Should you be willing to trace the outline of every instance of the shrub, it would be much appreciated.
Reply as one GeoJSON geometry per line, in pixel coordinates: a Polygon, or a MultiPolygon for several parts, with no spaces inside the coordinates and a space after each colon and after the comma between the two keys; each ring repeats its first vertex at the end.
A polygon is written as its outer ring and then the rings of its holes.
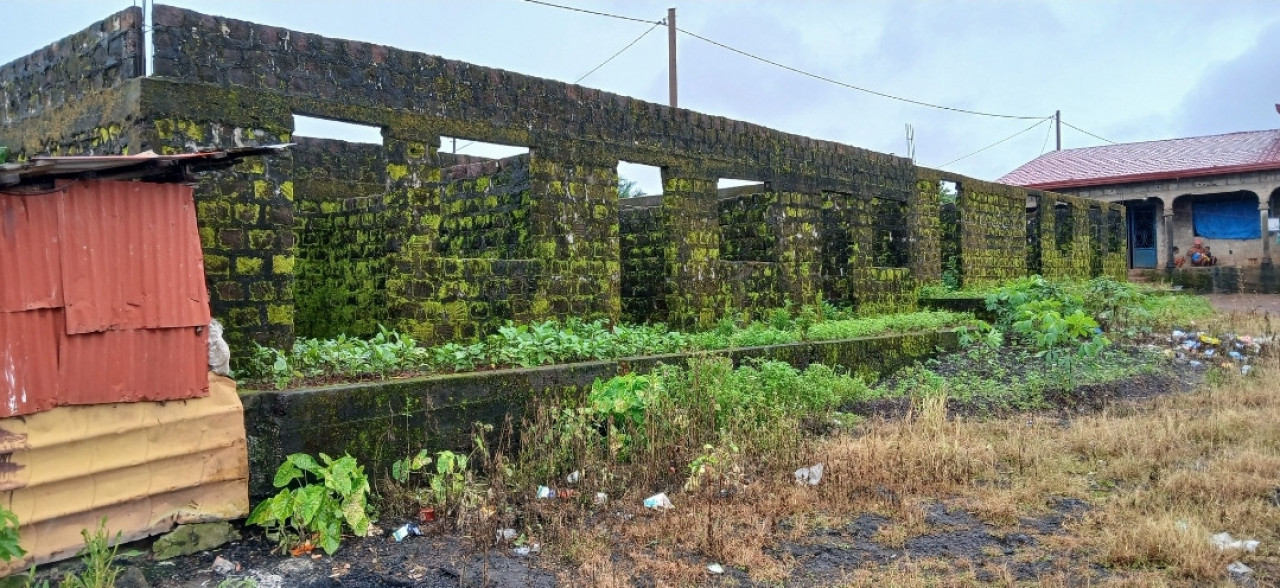
{"type": "Polygon", "coordinates": [[[289,456],[276,472],[273,485],[282,490],[275,496],[258,504],[248,518],[247,524],[263,526],[268,537],[277,542],[284,551],[313,543],[331,555],[340,547],[341,535],[344,525],[360,537],[367,534],[371,523],[368,514],[368,493],[370,488],[362,467],[349,454],[335,460],[323,453],[319,454],[321,464],[309,455],[300,453],[289,456]],[[307,483],[309,476],[315,482],[307,483]]]}

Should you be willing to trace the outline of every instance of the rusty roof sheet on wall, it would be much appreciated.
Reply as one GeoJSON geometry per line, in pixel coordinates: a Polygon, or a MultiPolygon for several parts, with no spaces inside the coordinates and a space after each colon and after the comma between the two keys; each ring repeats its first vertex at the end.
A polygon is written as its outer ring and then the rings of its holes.
{"type": "Polygon", "coordinates": [[[192,188],[184,185],[129,182],[72,183],[67,189],[60,215],[63,295],[65,299],[67,334],[112,330],[202,326],[209,323],[210,317],[192,188]]]}
{"type": "Polygon", "coordinates": [[[152,182],[174,182],[193,181],[192,173],[228,167],[245,157],[277,153],[293,144],[282,144],[258,147],[246,147],[217,151],[162,155],[149,151],[133,155],[87,156],[38,156],[23,162],[0,164],[0,188],[10,189],[59,179],[80,178],[127,180],[142,180],[152,182]]]}
{"type": "Polygon", "coordinates": [[[58,207],[62,200],[62,193],[29,197],[0,194],[0,280],[4,285],[0,290],[0,312],[11,312],[62,306],[58,234],[58,207]]]}
{"type": "Polygon", "coordinates": [[[64,334],[59,342],[59,404],[90,404],[169,400],[202,396],[207,384],[207,340],[203,329],[185,328],[143,329],[81,334],[64,334]]]}
{"type": "Polygon", "coordinates": [[[28,414],[44,411],[58,404],[58,345],[63,325],[60,309],[42,309],[22,312],[0,312],[0,400],[0,417],[28,414]]]}

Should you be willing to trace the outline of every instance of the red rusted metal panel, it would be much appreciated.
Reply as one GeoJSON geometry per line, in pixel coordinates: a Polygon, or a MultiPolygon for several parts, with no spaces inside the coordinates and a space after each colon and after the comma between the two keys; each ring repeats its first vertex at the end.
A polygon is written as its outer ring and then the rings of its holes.
{"type": "Polygon", "coordinates": [[[0,312],[0,418],[31,414],[49,409],[59,403],[58,371],[59,359],[58,345],[63,325],[61,309],[42,309],[22,312],[0,312]]]}
{"type": "Polygon", "coordinates": [[[202,255],[197,227],[192,188],[184,185],[110,181],[81,181],[69,185],[61,205],[60,224],[62,264],[61,271],[68,334],[130,329],[205,326],[210,321],[202,255]]]}
{"type": "Polygon", "coordinates": [[[62,306],[61,277],[60,273],[58,208],[63,196],[60,191],[51,194],[20,196],[0,193],[0,285],[0,312],[13,312],[62,306]]]}
{"type": "Polygon", "coordinates": [[[59,382],[61,404],[90,404],[184,399],[205,396],[208,390],[206,328],[180,327],[161,329],[146,329],[63,335],[60,341],[59,382]]]}

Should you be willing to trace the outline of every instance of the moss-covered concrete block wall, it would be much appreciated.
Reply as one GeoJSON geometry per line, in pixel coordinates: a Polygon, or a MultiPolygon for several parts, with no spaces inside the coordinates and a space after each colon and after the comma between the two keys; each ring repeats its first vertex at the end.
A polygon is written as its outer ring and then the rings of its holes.
{"type": "Polygon", "coordinates": [[[1119,205],[1073,197],[1055,193],[1034,191],[1032,195],[1039,204],[1030,216],[1039,237],[1040,273],[1047,277],[1061,279],[1087,279],[1094,276],[1107,275],[1122,281],[1127,278],[1127,238],[1124,225],[1124,208],[1119,205]]]}
{"type": "Polygon", "coordinates": [[[957,274],[961,287],[979,287],[1030,274],[1037,274],[1056,279],[1086,279],[1104,274],[1118,280],[1127,280],[1127,240],[1123,206],[1054,193],[996,184],[925,168],[919,168],[918,193],[923,197],[939,193],[939,182],[953,182],[959,191],[955,203],[940,205],[940,268],[957,274]]]}

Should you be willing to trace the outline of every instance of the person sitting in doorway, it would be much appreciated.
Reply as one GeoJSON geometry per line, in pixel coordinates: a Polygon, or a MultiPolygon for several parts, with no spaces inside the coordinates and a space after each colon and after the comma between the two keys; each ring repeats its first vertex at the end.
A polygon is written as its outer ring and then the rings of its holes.
{"type": "Polygon", "coordinates": [[[1192,266],[1203,267],[1213,266],[1217,261],[1211,254],[1209,247],[1205,246],[1200,238],[1196,238],[1192,246],[1187,253],[1187,257],[1192,266]]]}
{"type": "Polygon", "coordinates": [[[1172,250],[1174,257],[1174,266],[1177,268],[1181,268],[1186,263],[1186,259],[1180,252],[1179,248],[1175,246],[1172,250]]]}

